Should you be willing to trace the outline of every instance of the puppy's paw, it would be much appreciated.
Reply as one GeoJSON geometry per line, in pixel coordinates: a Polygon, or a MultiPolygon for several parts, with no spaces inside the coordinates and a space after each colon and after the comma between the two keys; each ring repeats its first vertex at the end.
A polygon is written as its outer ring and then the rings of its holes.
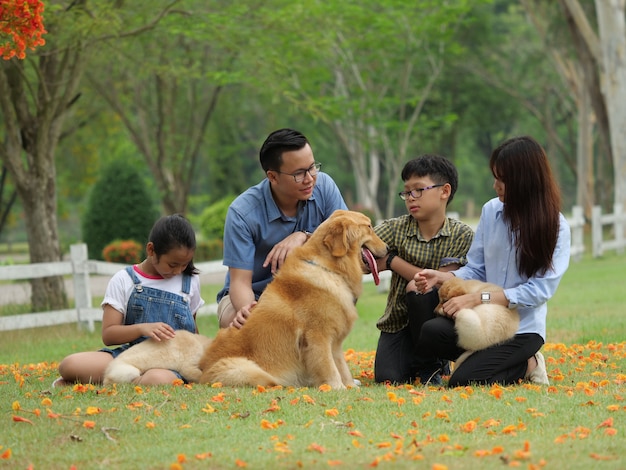
{"type": "Polygon", "coordinates": [[[106,370],[103,382],[106,385],[114,383],[130,383],[132,382],[141,375],[140,370],[132,365],[123,363],[119,364],[112,362],[106,370]]]}

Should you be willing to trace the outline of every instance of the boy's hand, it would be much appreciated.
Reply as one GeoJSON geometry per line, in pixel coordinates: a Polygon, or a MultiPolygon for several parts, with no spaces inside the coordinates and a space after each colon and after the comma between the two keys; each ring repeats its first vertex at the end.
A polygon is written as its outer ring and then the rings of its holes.
{"type": "Polygon", "coordinates": [[[423,294],[431,291],[433,287],[437,285],[439,276],[441,273],[440,271],[429,269],[423,269],[414,276],[415,285],[417,292],[423,294]]]}

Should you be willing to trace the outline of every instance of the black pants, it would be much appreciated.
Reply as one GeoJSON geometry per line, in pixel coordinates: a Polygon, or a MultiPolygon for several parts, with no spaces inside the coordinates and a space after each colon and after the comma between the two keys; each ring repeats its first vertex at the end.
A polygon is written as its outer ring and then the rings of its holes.
{"type": "MultiPolygon", "coordinates": [[[[462,386],[470,384],[488,384],[499,383],[505,385],[518,383],[525,376],[529,359],[541,348],[544,342],[540,335],[531,333],[517,335],[505,343],[475,352],[464,361],[459,368],[454,370],[449,382],[450,387],[462,386]]],[[[438,316],[427,321],[422,326],[419,346],[437,356],[454,361],[465,351],[457,346],[457,338],[453,320],[445,317],[438,316]]]]}
{"type": "Polygon", "coordinates": [[[439,300],[437,290],[423,295],[407,293],[406,300],[409,319],[408,326],[395,333],[381,332],[378,343],[374,367],[375,382],[411,383],[419,376],[423,381],[436,372],[445,372],[447,368],[447,361],[441,360],[428,348],[420,344],[420,337],[422,326],[425,322],[435,317],[434,309],[439,300]]]}

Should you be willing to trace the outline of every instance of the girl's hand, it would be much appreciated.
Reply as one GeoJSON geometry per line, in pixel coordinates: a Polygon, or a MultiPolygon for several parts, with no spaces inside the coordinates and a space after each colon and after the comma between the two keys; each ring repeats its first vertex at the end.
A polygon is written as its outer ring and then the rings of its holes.
{"type": "Polygon", "coordinates": [[[175,335],[175,331],[170,325],[160,322],[155,323],[145,323],[141,324],[141,331],[142,335],[159,341],[172,339],[175,335]]]}
{"type": "Polygon", "coordinates": [[[239,329],[244,325],[250,315],[253,308],[257,303],[255,300],[254,302],[247,306],[242,307],[236,314],[235,317],[229,326],[233,326],[239,329]]]}

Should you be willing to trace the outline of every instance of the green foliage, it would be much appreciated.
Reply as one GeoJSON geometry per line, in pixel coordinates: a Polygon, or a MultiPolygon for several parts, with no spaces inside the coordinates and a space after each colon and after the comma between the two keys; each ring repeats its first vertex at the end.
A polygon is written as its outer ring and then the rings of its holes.
{"type": "Polygon", "coordinates": [[[84,242],[88,245],[89,259],[103,259],[102,251],[106,245],[115,240],[122,239],[128,239],[146,242],[151,228],[159,214],[145,187],[141,176],[137,170],[120,160],[115,160],[105,167],[90,194],[82,225],[84,242]]]}
{"type": "Polygon", "coordinates": [[[133,240],[115,240],[107,245],[102,252],[102,256],[106,262],[131,264],[135,264],[142,261],[144,248],[141,244],[133,240]]]}
{"type": "Polygon", "coordinates": [[[229,205],[235,198],[235,196],[226,196],[203,210],[199,218],[200,222],[200,229],[202,234],[207,238],[216,238],[222,240],[225,221],[229,205]]]}

